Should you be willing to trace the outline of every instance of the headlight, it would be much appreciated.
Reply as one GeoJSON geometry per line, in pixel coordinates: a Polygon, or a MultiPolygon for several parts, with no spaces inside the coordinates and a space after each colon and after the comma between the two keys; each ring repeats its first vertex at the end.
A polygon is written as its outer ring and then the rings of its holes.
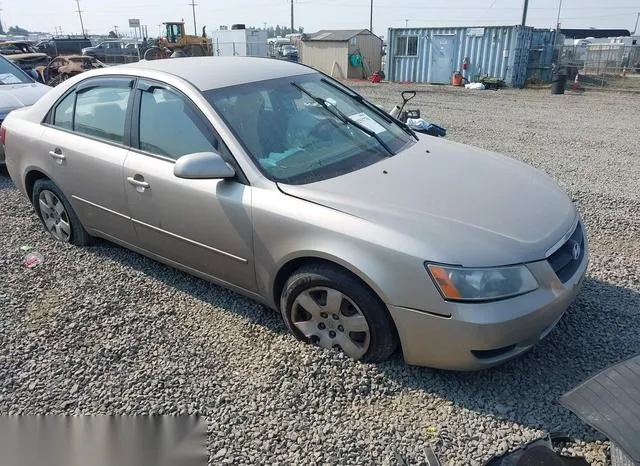
{"type": "Polygon", "coordinates": [[[444,298],[448,300],[459,301],[477,301],[498,300],[521,295],[536,290],[539,285],[527,267],[523,265],[494,268],[468,268],[430,264],[426,264],[427,269],[444,298]]]}

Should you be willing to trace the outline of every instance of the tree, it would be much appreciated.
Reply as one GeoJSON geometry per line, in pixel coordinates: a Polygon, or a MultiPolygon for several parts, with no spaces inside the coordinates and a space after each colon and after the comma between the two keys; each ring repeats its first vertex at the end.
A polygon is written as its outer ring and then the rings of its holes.
{"type": "MultiPolygon", "coordinates": [[[[292,33],[291,27],[276,25],[275,28],[271,26],[267,28],[267,34],[269,38],[278,37],[283,37],[288,34],[292,33]]],[[[301,33],[305,32],[303,27],[298,27],[297,30],[293,31],[295,33],[301,33]]]]}
{"type": "Polygon", "coordinates": [[[28,35],[29,31],[25,29],[18,26],[12,26],[8,28],[7,34],[12,35],[28,35]]]}
{"type": "Polygon", "coordinates": [[[109,31],[108,36],[111,39],[117,39],[118,37],[117,33],[116,32],[112,30],[113,31],[109,31]]]}

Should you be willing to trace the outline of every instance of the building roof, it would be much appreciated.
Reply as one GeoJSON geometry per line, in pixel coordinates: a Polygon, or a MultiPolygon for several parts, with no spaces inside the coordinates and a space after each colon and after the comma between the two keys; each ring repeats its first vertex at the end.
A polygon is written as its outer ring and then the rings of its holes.
{"type": "Polygon", "coordinates": [[[560,31],[566,38],[571,39],[601,38],[624,37],[632,36],[629,30],[621,29],[594,29],[589,28],[585,29],[560,29],[560,31]]]}
{"type": "Polygon", "coordinates": [[[314,41],[338,41],[336,42],[348,41],[352,38],[362,33],[373,34],[367,29],[361,29],[357,30],[321,30],[308,36],[307,40],[314,41]]]}

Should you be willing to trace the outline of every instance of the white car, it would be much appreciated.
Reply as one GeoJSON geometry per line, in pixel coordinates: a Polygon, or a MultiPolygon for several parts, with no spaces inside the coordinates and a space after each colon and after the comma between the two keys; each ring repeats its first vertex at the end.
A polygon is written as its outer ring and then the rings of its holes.
{"type": "MultiPolygon", "coordinates": [[[[51,89],[50,87],[39,83],[21,69],[12,63],[4,57],[0,55],[0,125],[9,113],[18,108],[32,105],[51,89]]],[[[5,160],[4,147],[0,144],[0,165],[4,165],[5,160]]]]}

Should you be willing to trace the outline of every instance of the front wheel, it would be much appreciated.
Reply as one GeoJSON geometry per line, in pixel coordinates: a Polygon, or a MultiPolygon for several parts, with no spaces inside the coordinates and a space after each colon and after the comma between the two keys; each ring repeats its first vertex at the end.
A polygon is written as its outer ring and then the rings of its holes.
{"type": "Polygon", "coordinates": [[[150,60],[163,59],[167,58],[167,54],[166,54],[165,50],[157,46],[153,46],[148,49],[144,52],[143,59],[146,60],[150,60]]]}
{"type": "Polygon", "coordinates": [[[337,268],[323,265],[312,265],[300,268],[287,280],[281,299],[281,313],[288,328],[298,339],[326,348],[334,348],[342,350],[348,357],[366,362],[374,362],[388,359],[397,347],[397,338],[395,328],[387,310],[370,289],[352,275],[337,268]]]}

